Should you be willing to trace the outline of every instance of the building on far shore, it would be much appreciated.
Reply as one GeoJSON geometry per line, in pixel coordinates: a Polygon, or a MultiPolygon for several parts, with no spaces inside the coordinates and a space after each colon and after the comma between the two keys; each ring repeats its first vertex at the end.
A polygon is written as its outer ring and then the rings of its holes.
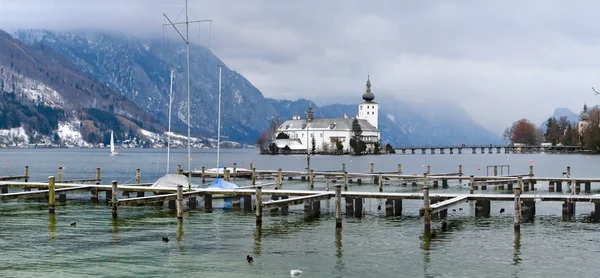
{"type": "Polygon", "coordinates": [[[578,123],[578,128],[580,135],[580,136],[584,134],[583,133],[586,127],[588,126],[589,122],[589,115],[588,108],[586,103],[584,103],[583,110],[581,114],[580,115],[580,120],[578,123]]]}
{"type": "Polygon", "coordinates": [[[287,135],[290,139],[276,139],[271,143],[269,148],[272,153],[282,153],[286,154],[297,153],[306,153],[314,148],[317,153],[327,152],[331,152],[337,149],[336,145],[339,140],[343,146],[343,152],[347,153],[351,151],[350,140],[353,136],[352,125],[355,118],[357,119],[362,131],[360,140],[364,141],[367,147],[367,152],[371,152],[375,143],[380,141],[380,132],[378,128],[378,120],[379,104],[373,101],[375,97],[371,90],[371,83],[369,77],[366,84],[366,91],[362,96],[363,101],[358,106],[358,114],[354,117],[349,117],[345,114],[339,118],[314,118],[314,112],[311,105],[309,105],[306,118],[296,115],[290,120],[285,121],[277,130],[277,134],[283,133],[287,135]]]}

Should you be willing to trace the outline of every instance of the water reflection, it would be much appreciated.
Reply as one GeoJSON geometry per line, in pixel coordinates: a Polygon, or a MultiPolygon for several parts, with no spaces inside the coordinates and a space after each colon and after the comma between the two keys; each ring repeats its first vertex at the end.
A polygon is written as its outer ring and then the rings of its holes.
{"type": "Polygon", "coordinates": [[[258,224],[257,223],[254,235],[254,254],[256,255],[260,255],[261,251],[261,243],[262,229],[262,225],[258,224]]]}
{"type": "Polygon", "coordinates": [[[182,253],[183,249],[183,245],[181,243],[183,232],[183,220],[179,219],[181,220],[178,220],[176,236],[176,240],[179,253],[182,253]]]}
{"type": "Polygon", "coordinates": [[[515,232],[514,239],[514,243],[513,247],[514,247],[513,261],[513,265],[519,265],[521,261],[520,254],[521,256],[520,247],[521,247],[520,240],[521,235],[517,232],[515,232]]]}
{"type": "Polygon", "coordinates": [[[56,222],[56,215],[54,214],[49,214],[49,238],[50,242],[53,242],[55,238],[56,222]]]}
{"type": "Polygon", "coordinates": [[[341,228],[337,228],[335,234],[335,238],[336,252],[337,262],[336,269],[341,270],[342,270],[344,266],[343,259],[343,251],[342,246],[343,248],[342,241],[342,230],[341,228]]]}
{"type": "Polygon", "coordinates": [[[112,230],[112,236],[113,242],[116,246],[117,245],[119,244],[118,231],[119,233],[118,225],[118,221],[116,218],[112,218],[111,220],[112,230]]]}

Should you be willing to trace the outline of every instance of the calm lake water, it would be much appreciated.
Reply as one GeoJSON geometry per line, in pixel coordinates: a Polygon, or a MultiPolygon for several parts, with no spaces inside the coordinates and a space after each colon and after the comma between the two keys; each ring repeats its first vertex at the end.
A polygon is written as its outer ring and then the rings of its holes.
{"type": "MultiPolygon", "coordinates": [[[[417,215],[423,201],[404,201],[402,217],[385,217],[385,213],[375,209],[384,201],[366,200],[364,218],[344,218],[342,233],[336,233],[333,201],[321,205],[321,217],[305,220],[301,205],[290,208],[289,214],[266,214],[260,234],[256,231],[254,215],[221,210],[206,214],[201,210],[185,212],[183,223],[178,224],[174,211],[160,206],[121,207],[118,220],[112,220],[110,208],[103,204],[94,205],[88,202],[88,195],[57,206],[55,216],[48,216],[46,202],[30,200],[8,201],[0,203],[0,277],[290,277],[290,269],[303,270],[301,277],[597,277],[597,265],[600,261],[600,223],[589,223],[588,216],[594,210],[591,204],[579,203],[576,210],[577,216],[575,222],[562,222],[560,202],[542,202],[537,204],[535,221],[522,224],[520,236],[513,234],[511,213],[499,214],[500,207],[511,212],[512,202],[493,202],[491,218],[474,218],[474,204],[465,203],[448,212],[448,230],[441,231],[441,221],[432,221],[437,233],[433,240],[425,240],[422,235],[422,219],[417,215]],[[245,263],[248,254],[254,257],[254,264],[245,263]],[[161,241],[163,235],[171,238],[167,244],[161,241]]],[[[367,172],[372,161],[376,171],[395,171],[401,162],[404,174],[423,173],[430,164],[432,173],[456,172],[461,163],[465,174],[485,175],[487,165],[510,165],[511,174],[526,174],[533,164],[536,176],[561,176],[568,165],[574,177],[597,177],[600,156],[533,154],[438,155],[312,156],[311,168],[321,170],[340,169],[343,162],[350,172],[367,172]]],[[[141,168],[143,182],[152,182],[166,172],[166,150],[138,149],[121,149],[119,155],[111,159],[105,149],[0,149],[0,176],[23,174],[24,165],[29,165],[31,181],[47,181],[48,175],[56,176],[59,165],[64,167],[64,179],[93,178],[96,167],[102,167],[103,184],[115,179],[120,183],[134,182],[136,168],[141,168]]],[[[307,164],[304,156],[259,156],[256,150],[222,150],[221,165],[231,166],[234,161],[240,167],[248,168],[251,161],[259,169],[302,170],[307,164]]],[[[211,150],[193,150],[192,169],[216,166],[216,153],[211,150]]],[[[173,173],[177,164],[187,165],[185,149],[173,150],[171,168],[173,173]]],[[[455,183],[438,192],[468,192],[468,187],[455,183]]],[[[285,180],[283,188],[308,189],[308,184],[285,180]]],[[[387,184],[384,191],[409,192],[417,189],[387,184]]],[[[350,186],[352,191],[375,191],[378,187],[368,184],[350,186]]],[[[540,190],[547,191],[547,184],[539,184],[540,190]]],[[[593,191],[598,192],[600,186],[592,184],[593,191]]],[[[316,189],[323,188],[324,184],[316,184],[316,189]]],[[[248,181],[235,181],[242,186],[248,181]]]]}

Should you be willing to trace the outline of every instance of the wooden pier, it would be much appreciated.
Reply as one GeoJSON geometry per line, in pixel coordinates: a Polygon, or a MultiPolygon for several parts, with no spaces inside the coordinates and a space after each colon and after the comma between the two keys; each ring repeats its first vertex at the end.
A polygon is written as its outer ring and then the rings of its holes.
{"type": "MultiPolygon", "coordinates": [[[[432,219],[446,219],[448,208],[467,202],[475,202],[475,217],[486,217],[490,215],[490,205],[492,201],[510,201],[515,203],[514,220],[515,233],[520,231],[521,219],[532,219],[535,215],[535,207],[538,202],[562,202],[562,217],[568,221],[574,217],[576,203],[594,203],[595,212],[591,216],[594,221],[600,221],[600,194],[590,194],[592,183],[600,183],[600,178],[575,178],[570,175],[570,167],[559,177],[535,177],[533,166],[529,166],[529,173],[506,176],[484,176],[464,175],[460,164],[457,172],[443,173],[431,173],[431,168],[427,166],[427,172],[417,175],[403,175],[399,163],[397,172],[376,172],[372,163],[368,173],[348,173],[342,164],[342,170],[328,171],[306,171],[256,170],[252,165],[251,172],[252,185],[234,189],[218,189],[208,188],[184,191],[182,184],[176,188],[160,188],[141,183],[141,171],[136,169],[136,184],[117,184],[116,180],[108,184],[101,184],[100,169],[96,168],[95,179],[63,180],[62,167],[58,172],[58,180],[53,175],[45,182],[13,181],[18,178],[29,180],[28,167],[24,176],[6,177],[0,183],[0,201],[6,201],[19,198],[48,199],[49,213],[55,213],[56,194],[59,202],[65,202],[68,194],[89,192],[92,202],[99,202],[99,192],[105,192],[105,199],[112,208],[112,217],[118,217],[119,207],[167,202],[170,208],[176,209],[178,219],[183,219],[184,203],[188,203],[188,209],[197,210],[199,197],[203,199],[203,210],[208,213],[213,211],[213,200],[226,198],[232,200],[232,211],[255,212],[257,226],[261,225],[264,210],[287,212],[291,206],[304,204],[304,211],[307,216],[315,216],[321,212],[321,202],[334,198],[335,204],[336,227],[342,228],[342,215],[349,217],[362,217],[365,199],[385,199],[385,216],[397,216],[402,215],[403,200],[423,200],[423,205],[419,211],[424,220],[424,230],[426,234],[430,232],[432,219]],[[469,193],[448,193],[430,190],[438,187],[441,179],[443,188],[448,188],[448,181],[467,181],[469,185],[469,193]],[[354,179],[358,180],[364,179],[378,185],[378,192],[348,191],[348,185],[354,179]],[[299,177],[310,184],[310,190],[294,190],[284,189],[284,177],[299,177]],[[384,192],[384,186],[408,186],[409,182],[411,187],[422,186],[422,192],[384,192]],[[326,182],[326,190],[314,190],[314,183],[318,178],[326,182]],[[536,186],[537,182],[548,182],[548,192],[540,193],[536,186]],[[477,190],[485,191],[488,186],[497,188],[501,193],[474,193],[477,190]],[[255,181],[260,178],[275,181],[267,184],[259,184],[255,181]],[[20,192],[8,192],[8,187],[23,188],[20,192]],[[136,197],[130,197],[130,192],[137,192],[136,197]],[[270,196],[271,200],[263,201],[264,196],[270,196]],[[330,192],[329,182],[334,185],[330,192]],[[275,186],[268,190],[266,186],[275,186]],[[152,195],[146,196],[149,191],[152,195]]],[[[231,178],[230,173],[226,170],[223,177],[228,180],[231,178]]],[[[207,176],[203,175],[201,180],[206,181],[207,176]]]]}

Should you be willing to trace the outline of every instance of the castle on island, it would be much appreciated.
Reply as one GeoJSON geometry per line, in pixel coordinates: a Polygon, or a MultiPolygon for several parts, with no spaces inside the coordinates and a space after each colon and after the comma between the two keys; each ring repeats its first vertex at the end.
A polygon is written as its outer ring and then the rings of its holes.
{"type": "Polygon", "coordinates": [[[343,153],[347,153],[351,152],[350,141],[353,135],[353,121],[356,119],[362,131],[360,138],[365,144],[367,153],[372,152],[375,143],[380,142],[380,132],[378,128],[378,122],[379,104],[374,101],[375,97],[371,90],[371,85],[369,76],[366,83],[366,90],[362,97],[363,101],[358,106],[358,113],[352,117],[343,114],[340,118],[314,118],[315,112],[310,104],[305,118],[297,115],[281,124],[277,130],[278,137],[288,137],[283,139],[277,139],[272,142],[269,147],[271,153],[276,154],[303,154],[313,150],[317,153],[327,153],[334,152],[341,147],[343,153]],[[288,136],[279,135],[284,134],[288,136]]]}

